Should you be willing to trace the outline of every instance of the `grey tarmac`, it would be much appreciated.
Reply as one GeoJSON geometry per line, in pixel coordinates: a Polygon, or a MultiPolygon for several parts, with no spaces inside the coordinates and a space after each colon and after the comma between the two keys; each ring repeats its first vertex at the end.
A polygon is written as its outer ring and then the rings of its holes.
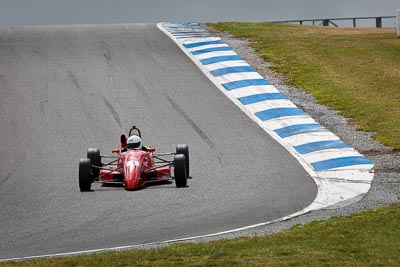
{"type": "Polygon", "coordinates": [[[296,160],[223,95],[181,51],[178,47],[153,24],[10,27],[0,28],[0,156],[0,221],[0,259],[69,252],[138,244],[209,234],[276,219],[298,211],[309,205],[316,196],[317,188],[312,180],[296,160]],[[177,143],[189,144],[191,156],[191,176],[188,188],[176,188],[173,183],[131,192],[118,188],[94,186],[94,192],[80,193],[78,185],[78,160],[85,156],[87,147],[98,147],[104,155],[117,147],[120,133],[129,129],[134,124],[141,129],[145,145],[155,146],[160,152],[174,151],[177,143]]]}

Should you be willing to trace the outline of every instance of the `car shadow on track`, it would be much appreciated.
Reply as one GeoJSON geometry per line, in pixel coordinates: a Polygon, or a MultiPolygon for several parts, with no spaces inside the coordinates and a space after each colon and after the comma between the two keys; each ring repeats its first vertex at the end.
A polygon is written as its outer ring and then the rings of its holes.
{"type": "MultiPolygon", "coordinates": [[[[177,187],[173,181],[160,181],[143,187],[139,189],[133,191],[149,190],[160,189],[158,190],[165,189],[173,189],[177,187]]],[[[117,185],[110,184],[106,185],[101,185],[100,187],[93,189],[87,192],[101,192],[112,191],[125,190],[123,186],[121,185],[117,185]]],[[[181,188],[189,188],[189,185],[186,186],[181,188]]],[[[192,179],[192,177],[188,177],[188,179],[192,179]]]]}

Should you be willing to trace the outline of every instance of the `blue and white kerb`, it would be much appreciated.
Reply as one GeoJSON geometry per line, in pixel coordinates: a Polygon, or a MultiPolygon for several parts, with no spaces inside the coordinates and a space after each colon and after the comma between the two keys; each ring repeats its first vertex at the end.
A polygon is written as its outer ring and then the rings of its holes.
{"type": "Polygon", "coordinates": [[[373,163],[348,145],[341,141],[339,137],[329,131],[300,109],[289,100],[264,78],[258,73],[218,37],[212,37],[200,23],[159,23],[158,27],[174,41],[193,61],[217,87],[260,126],[289,151],[302,165],[315,181],[319,189],[317,197],[311,205],[299,213],[304,213],[314,209],[340,207],[356,202],[369,190],[373,177],[373,163]]]}

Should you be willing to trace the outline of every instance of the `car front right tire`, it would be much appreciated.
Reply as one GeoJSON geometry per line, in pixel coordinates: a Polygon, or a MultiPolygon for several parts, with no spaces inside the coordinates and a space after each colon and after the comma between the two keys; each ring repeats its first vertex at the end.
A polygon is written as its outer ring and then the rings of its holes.
{"type": "Polygon", "coordinates": [[[176,186],[177,187],[186,187],[187,185],[187,173],[186,168],[185,155],[181,154],[178,154],[174,156],[174,175],[176,186]]]}

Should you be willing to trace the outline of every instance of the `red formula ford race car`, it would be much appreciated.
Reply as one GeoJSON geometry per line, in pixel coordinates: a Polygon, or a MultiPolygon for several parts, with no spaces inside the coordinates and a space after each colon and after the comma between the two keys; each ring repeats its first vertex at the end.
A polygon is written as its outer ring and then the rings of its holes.
{"type": "Polygon", "coordinates": [[[124,134],[121,135],[120,143],[120,148],[112,151],[114,155],[110,156],[101,156],[98,148],[89,148],[87,151],[87,158],[80,159],[79,166],[79,186],[81,191],[90,191],[92,183],[100,183],[104,185],[121,185],[127,190],[131,190],[140,189],[151,184],[175,180],[176,187],[186,187],[189,174],[189,150],[187,145],[179,144],[176,148],[176,152],[168,153],[155,153],[155,148],[142,146],[141,131],[134,125],[129,132],[129,138],[124,134]],[[108,159],[109,163],[104,163],[103,160],[108,159]],[[168,157],[174,158],[168,160],[168,157]],[[172,167],[173,169],[173,177],[172,174],[172,167]]]}

